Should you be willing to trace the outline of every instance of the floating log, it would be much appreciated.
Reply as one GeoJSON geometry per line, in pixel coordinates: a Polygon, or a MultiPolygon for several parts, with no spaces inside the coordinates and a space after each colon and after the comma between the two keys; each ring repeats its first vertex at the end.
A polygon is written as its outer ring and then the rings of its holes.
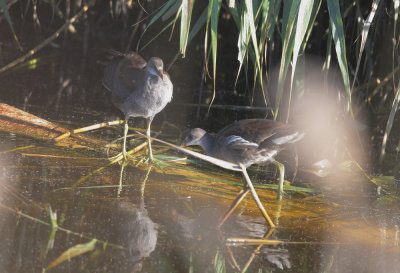
{"type": "MultiPolygon", "coordinates": [[[[53,139],[63,134],[70,132],[70,130],[52,122],[46,120],[17,108],[0,102],[0,131],[16,134],[42,141],[53,141],[53,139]]],[[[73,135],[55,143],[57,146],[67,146],[73,148],[99,149],[104,148],[107,142],[96,138],[78,135],[73,135]]]]}

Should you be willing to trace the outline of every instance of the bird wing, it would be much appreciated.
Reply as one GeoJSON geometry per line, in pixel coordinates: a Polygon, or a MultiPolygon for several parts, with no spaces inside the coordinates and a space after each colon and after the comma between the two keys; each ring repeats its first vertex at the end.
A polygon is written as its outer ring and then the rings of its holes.
{"type": "Polygon", "coordinates": [[[227,137],[226,138],[225,144],[230,147],[228,148],[237,149],[241,149],[256,148],[260,145],[256,144],[258,143],[250,142],[240,136],[232,135],[227,137]]]}
{"type": "Polygon", "coordinates": [[[218,146],[215,151],[216,154],[214,156],[231,162],[239,164],[239,163],[243,164],[247,167],[255,162],[259,161],[259,152],[258,154],[259,146],[257,143],[249,141],[240,136],[236,135],[225,136],[224,140],[221,138],[219,138],[217,144],[218,146]]]}
{"type": "Polygon", "coordinates": [[[304,135],[304,133],[299,132],[292,127],[292,126],[285,124],[286,125],[275,129],[269,137],[265,139],[260,143],[260,147],[261,149],[267,147],[275,147],[277,150],[281,150],[285,145],[296,142],[301,139],[304,135]]]}
{"type": "Polygon", "coordinates": [[[130,61],[131,68],[132,67],[144,70],[147,64],[147,63],[138,53],[134,52],[128,52],[130,53],[126,54],[126,58],[130,61]]]}
{"type": "Polygon", "coordinates": [[[277,132],[279,128],[286,126],[286,124],[281,123],[263,119],[250,119],[248,120],[243,120],[237,121],[229,125],[224,128],[217,134],[217,138],[225,138],[232,135],[239,136],[249,142],[255,143],[259,145],[261,143],[265,140],[269,138],[274,136],[277,132]]]}
{"type": "Polygon", "coordinates": [[[143,69],[146,67],[147,63],[144,58],[143,58],[137,53],[132,51],[126,54],[115,50],[111,50],[110,49],[108,58],[111,60],[118,59],[118,60],[123,59],[128,59],[130,63],[130,65],[139,69],[143,69]]]}
{"type": "Polygon", "coordinates": [[[141,56],[135,52],[129,52],[128,54],[124,54],[116,51],[111,52],[112,58],[110,62],[105,69],[104,74],[103,83],[105,87],[113,93],[113,103],[118,107],[134,92],[136,92],[143,84],[145,72],[145,68],[147,64],[145,60],[141,56]]]}
{"type": "Polygon", "coordinates": [[[270,147],[283,145],[295,142],[301,138],[304,134],[299,132],[294,128],[290,125],[270,120],[258,119],[253,119],[249,120],[244,120],[238,121],[227,127],[223,129],[225,135],[227,134],[236,135],[241,137],[247,141],[251,143],[256,143],[262,148],[268,146],[270,147]]]}
{"type": "Polygon", "coordinates": [[[303,136],[289,125],[283,123],[262,119],[253,119],[249,120],[241,120],[225,127],[216,136],[217,150],[221,158],[234,158],[239,162],[250,165],[256,162],[268,161],[272,160],[277,153],[286,144],[295,142],[303,136]]]}
{"type": "Polygon", "coordinates": [[[114,79],[114,84],[120,87],[120,89],[127,91],[128,95],[134,92],[143,85],[144,81],[146,62],[140,55],[134,52],[131,52],[123,56],[123,59],[119,63],[118,70],[116,71],[117,75],[114,79]]]}

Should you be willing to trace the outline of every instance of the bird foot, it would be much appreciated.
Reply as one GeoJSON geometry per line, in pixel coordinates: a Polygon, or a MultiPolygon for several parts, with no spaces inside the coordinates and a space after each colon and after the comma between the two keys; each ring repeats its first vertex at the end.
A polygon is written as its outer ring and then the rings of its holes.
{"type": "Polygon", "coordinates": [[[144,163],[154,166],[161,170],[163,170],[163,168],[167,165],[161,160],[157,159],[153,157],[147,157],[144,161],[144,163]]]}
{"type": "Polygon", "coordinates": [[[122,164],[125,164],[132,160],[133,161],[135,166],[137,166],[141,164],[153,165],[159,169],[162,170],[166,165],[163,161],[155,158],[152,155],[141,157],[139,161],[138,158],[131,155],[132,150],[128,152],[122,152],[116,155],[117,156],[110,157],[108,158],[111,163],[122,162],[122,164]]]}
{"type": "Polygon", "coordinates": [[[134,160],[134,157],[127,152],[121,152],[115,156],[111,157],[108,158],[111,163],[120,162],[118,161],[128,162],[130,160],[134,160]]]}

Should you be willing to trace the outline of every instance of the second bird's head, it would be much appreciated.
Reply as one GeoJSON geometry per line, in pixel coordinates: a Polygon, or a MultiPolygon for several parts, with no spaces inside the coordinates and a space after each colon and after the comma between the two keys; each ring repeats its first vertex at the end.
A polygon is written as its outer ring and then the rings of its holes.
{"type": "Polygon", "coordinates": [[[182,141],[181,146],[184,147],[193,145],[197,145],[201,146],[202,140],[204,136],[206,133],[206,131],[200,128],[194,128],[187,132],[185,135],[186,136],[184,140],[182,141]]]}

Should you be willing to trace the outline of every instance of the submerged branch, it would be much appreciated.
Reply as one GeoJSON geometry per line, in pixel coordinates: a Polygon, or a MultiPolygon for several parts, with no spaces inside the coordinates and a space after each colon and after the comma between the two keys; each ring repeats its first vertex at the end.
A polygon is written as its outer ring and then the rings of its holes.
{"type": "MultiPolygon", "coordinates": [[[[70,132],[69,130],[59,125],[46,120],[22,110],[4,103],[0,103],[0,131],[11,133],[24,136],[43,141],[50,141],[61,134],[65,134],[70,132]]],[[[73,135],[73,137],[64,139],[58,142],[59,146],[80,147],[85,147],[89,149],[101,149],[108,143],[102,140],[77,135],[73,135]]]]}

